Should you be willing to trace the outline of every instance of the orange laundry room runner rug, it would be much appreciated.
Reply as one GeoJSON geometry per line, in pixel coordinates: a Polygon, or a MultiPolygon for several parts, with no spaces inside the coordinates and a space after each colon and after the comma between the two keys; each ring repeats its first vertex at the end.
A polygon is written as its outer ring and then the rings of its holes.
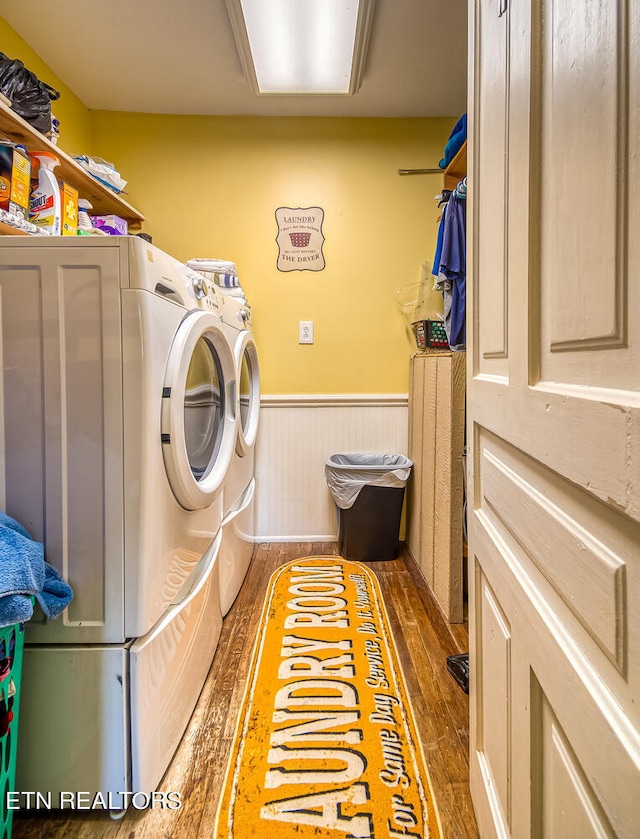
{"type": "Polygon", "coordinates": [[[290,562],[271,575],[216,820],[215,839],[339,839],[421,839],[442,837],[418,737],[377,579],[363,564],[332,556],[314,556],[290,562]]]}

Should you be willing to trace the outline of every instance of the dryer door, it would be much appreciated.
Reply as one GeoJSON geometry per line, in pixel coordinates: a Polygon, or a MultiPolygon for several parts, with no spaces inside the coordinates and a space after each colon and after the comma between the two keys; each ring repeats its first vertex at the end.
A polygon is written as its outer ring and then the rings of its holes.
{"type": "Polygon", "coordinates": [[[260,375],[257,348],[251,333],[247,331],[241,331],[235,344],[235,354],[238,379],[239,403],[238,432],[237,436],[236,449],[239,455],[246,455],[254,444],[257,434],[260,403],[260,375]]]}
{"type": "Polygon", "coordinates": [[[183,319],[173,341],[168,360],[162,397],[161,436],[165,466],[170,484],[177,501],[186,509],[193,510],[208,507],[220,492],[233,454],[236,435],[236,389],[234,356],[222,330],[217,316],[207,311],[192,311],[183,319]]]}

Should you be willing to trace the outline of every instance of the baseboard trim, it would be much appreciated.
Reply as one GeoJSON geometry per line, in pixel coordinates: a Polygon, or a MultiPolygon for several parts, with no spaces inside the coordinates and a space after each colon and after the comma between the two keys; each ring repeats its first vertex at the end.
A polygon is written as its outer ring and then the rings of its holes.
{"type": "Polygon", "coordinates": [[[253,541],[257,544],[273,543],[320,542],[337,542],[338,538],[337,534],[328,535],[288,535],[261,537],[256,537],[253,541]]]}

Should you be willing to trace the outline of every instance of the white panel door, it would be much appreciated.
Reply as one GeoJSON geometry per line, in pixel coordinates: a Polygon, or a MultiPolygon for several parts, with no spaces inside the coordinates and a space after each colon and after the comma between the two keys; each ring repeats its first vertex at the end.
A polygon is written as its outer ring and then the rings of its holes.
{"type": "Polygon", "coordinates": [[[640,4],[621,0],[470,0],[470,150],[468,326],[468,383],[471,724],[471,787],[482,837],[631,837],[640,835],[640,527],[640,92],[640,4]]]}

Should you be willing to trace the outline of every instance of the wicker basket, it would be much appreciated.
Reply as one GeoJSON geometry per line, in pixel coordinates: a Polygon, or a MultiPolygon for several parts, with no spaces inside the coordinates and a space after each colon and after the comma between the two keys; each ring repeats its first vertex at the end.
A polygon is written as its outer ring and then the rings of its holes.
{"type": "Polygon", "coordinates": [[[448,350],[449,346],[445,329],[443,322],[438,320],[420,320],[412,323],[412,325],[418,349],[435,348],[448,350]]]}

